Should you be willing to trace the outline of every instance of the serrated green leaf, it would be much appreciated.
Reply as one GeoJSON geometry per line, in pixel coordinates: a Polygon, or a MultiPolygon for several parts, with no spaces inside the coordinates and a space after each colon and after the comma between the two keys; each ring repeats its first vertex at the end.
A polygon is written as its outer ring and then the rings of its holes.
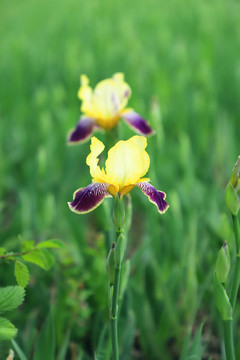
{"type": "Polygon", "coordinates": [[[28,268],[27,267],[25,264],[19,261],[16,261],[15,263],[14,274],[16,278],[16,280],[19,286],[26,287],[29,281],[29,277],[30,277],[28,268]]]}
{"type": "Polygon", "coordinates": [[[54,330],[53,317],[51,313],[50,313],[47,318],[45,323],[42,328],[37,341],[36,348],[34,354],[34,360],[44,360],[42,359],[51,360],[55,360],[55,334],[54,330]]]}
{"type": "Polygon", "coordinates": [[[26,356],[25,355],[19,346],[16,342],[17,341],[13,340],[11,341],[14,349],[18,355],[20,360],[27,360],[26,356]]]}
{"type": "Polygon", "coordinates": [[[22,246],[22,250],[23,252],[28,251],[30,251],[34,249],[35,245],[34,241],[30,240],[32,241],[24,241],[22,246]]]}
{"type": "Polygon", "coordinates": [[[52,266],[54,262],[54,258],[53,257],[47,249],[37,249],[27,254],[22,256],[22,257],[25,261],[30,262],[44,269],[45,270],[49,270],[52,266]]]}
{"type": "Polygon", "coordinates": [[[223,321],[228,320],[232,320],[232,307],[228,296],[226,291],[224,287],[220,281],[218,276],[216,272],[215,271],[214,280],[214,294],[216,305],[221,315],[221,317],[223,321]]]}
{"type": "Polygon", "coordinates": [[[6,253],[6,249],[4,248],[0,248],[0,256],[4,255],[6,253]]]}
{"type": "Polygon", "coordinates": [[[65,248],[65,246],[63,242],[57,239],[53,239],[45,241],[44,241],[37,244],[37,248],[65,248]]]}
{"type": "Polygon", "coordinates": [[[16,335],[18,330],[15,327],[8,319],[0,317],[0,341],[7,341],[13,339],[16,335]]]}
{"type": "Polygon", "coordinates": [[[24,299],[25,291],[23,287],[19,286],[7,286],[9,287],[0,288],[0,313],[12,310],[19,306],[23,301],[24,299]]]}

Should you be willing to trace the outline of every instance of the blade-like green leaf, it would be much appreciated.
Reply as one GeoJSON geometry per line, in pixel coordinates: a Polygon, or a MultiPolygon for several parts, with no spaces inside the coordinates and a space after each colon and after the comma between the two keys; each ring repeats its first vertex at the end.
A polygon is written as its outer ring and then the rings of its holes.
{"type": "Polygon", "coordinates": [[[0,341],[5,341],[13,339],[16,335],[18,330],[15,327],[8,319],[0,317],[0,341]]]}
{"type": "Polygon", "coordinates": [[[25,290],[20,286],[7,286],[9,287],[0,288],[0,313],[12,310],[19,306],[23,301],[24,300],[25,290]]]}
{"type": "Polygon", "coordinates": [[[63,242],[57,239],[51,239],[53,240],[49,240],[41,242],[37,244],[37,248],[41,249],[44,248],[65,248],[65,246],[63,242]]]}
{"type": "Polygon", "coordinates": [[[53,256],[50,253],[47,249],[37,249],[27,254],[22,256],[22,257],[25,261],[30,262],[44,269],[45,270],[49,270],[52,266],[54,262],[53,256]]]}
{"type": "Polygon", "coordinates": [[[52,314],[50,313],[47,318],[45,323],[42,328],[38,338],[34,355],[34,360],[55,360],[55,334],[52,314]]]}
{"type": "Polygon", "coordinates": [[[64,340],[59,353],[57,359],[58,360],[65,360],[67,355],[68,345],[69,347],[69,341],[71,333],[71,332],[70,328],[66,333],[64,339],[64,340]]]}
{"type": "Polygon", "coordinates": [[[25,355],[19,346],[16,342],[17,341],[13,340],[11,342],[15,351],[18,355],[20,360],[27,360],[26,356],[25,355]]]}
{"type": "Polygon", "coordinates": [[[19,286],[26,287],[29,281],[29,271],[26,265],[23,263],[19,261],[16,261],[15,263],[14,274],[16,278],[16,280],[19,286]]]}
{"type": "Polygon", "coordinates": [[[193,339],[192,345],[189,352],[187,359],[188,360],[201,360],[202,358],[202,351],[201,336],[202,332],[203,324],[201,324],[195,335],[193,339]]]}

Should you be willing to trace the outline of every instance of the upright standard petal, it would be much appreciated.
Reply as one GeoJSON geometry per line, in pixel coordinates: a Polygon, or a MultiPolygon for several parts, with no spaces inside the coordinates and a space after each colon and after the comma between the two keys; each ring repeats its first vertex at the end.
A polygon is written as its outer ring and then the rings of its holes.
{"type": "Polygon", "coordinates": [[[89,117],[82,117],[77,124],[75,128],[76,129],[71,130],[68,135],[68,143],[71,144],[77,144],[85,141],[88,140],[93,132],[94,128],[97,127],[95,120],[89,117]]]}
{"type": "Polygon", "coordinates": [[[113,147],[109,150],[108,154],[108,158],[106,162],[106,174],[108,178],[108,182],[112,184],[121,191],[122,188],[129,185],[133,185],[140,180],[141,177],[144,176],[147,171],[149,166],[150,160],[148,155],[144,149],[147,143],[140,137],[136,136],[137,137],[133,137],[126,141],[120,141],[113,147]]]}
{"type": "Polygon", "coordinates": [[[78,214],[82,214],[87,213],[93,210],[99,206],[103,201],[105,197],[107,194],[107,189],[109,185],[110,184],[102,183],[93,183],[84,188],[79,189],[74,193],[72,202],[68,202],[69,208],[74,212],[78,214]]]}
{"type": "Polygon", "coordinates": [[[169,206],[165,200],[166,196],[166,195],[164,192],[156,190],[152,185],[146,182],[141,182],[134,184],[141,189],[144,194],[148,196],[150,202],[154,203],[157,207],[159,212],[162,213],[166,212],[169,206]]]}
{"type": "Polygon", "coordinates": [[[147,121],[143,118],[136,112],[133,110],[127,109],[121,113],[122,118],[126,121],[129,126],[142,135],[146,136],[153,135],[154,133],[154,131],[150,126],[147,121]]]}

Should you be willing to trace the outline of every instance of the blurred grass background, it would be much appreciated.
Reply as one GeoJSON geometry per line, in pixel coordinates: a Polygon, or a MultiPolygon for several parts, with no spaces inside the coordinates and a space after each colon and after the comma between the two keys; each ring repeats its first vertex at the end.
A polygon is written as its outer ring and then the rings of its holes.
{"type": "MultiPolygon", "coordinates": [[[[66,135],[75,125],[80,115],[80,103],[77,98],[80,74],[86,73],[92,85],[120,70],[133,90],[129,105],[149,120],[158,133],[147,142],[151,161],[150,176],[154,186],[166,192],[170,210],[160,217],[155,208],[137,189],[132,191],[133,207],[133,225],[130,233],[127,258],[131,258],[131,272],[128,287],[128,294],[123,302],[121,331],[122,359],[179,359],[188,333],[194,334],[203,322],[203,359],[222,359],[221,328],[213,301],[212,280],[216,256],[224,240],[228,240],[232,251],[231,221],[224,204],[224,190],[233,166],[240,152],[240,58],[240,2],[232,0],[168,1],[151,0],[113,1],[108,0],[30,1],[2,0],[0,4],[0,118],[0,177],[1,245],[13,250],[20,247],[19,233],[24,239],[44,240],[50,238],[60,238],[66,245],[66,251],[57,251],[55,268],[47,273],[31,268],[32,277],[24,305],[12,315],[19,330],[17,341],[31,360],[37,335],[51,306],[57,314],[54,321],[58,355],[63,344],[67,344],[67,359],[91,359],[99,343],[100,331],[107,319],[107,283],[105,267],[105,248],[103,216],[104,204],[92,214],[77,216],[69,211],[67,204],[76,189],[87,185],[91,179],[85,160],[89,150],[89,143],[69,148],[66,144],[66,135]]],[[[2,269],[0,277],[2,286],[14,283],[12,264],[1,264],[2,269]]],[[[121,122],[121,138],[126,139],[135,134],[121,122]]],[[[239,338],[239,321],[240,309],[238,305],[234,337],[239,338]]],[[[98,133],[98,137],[104,141],[104,134],[98,133]]]]}

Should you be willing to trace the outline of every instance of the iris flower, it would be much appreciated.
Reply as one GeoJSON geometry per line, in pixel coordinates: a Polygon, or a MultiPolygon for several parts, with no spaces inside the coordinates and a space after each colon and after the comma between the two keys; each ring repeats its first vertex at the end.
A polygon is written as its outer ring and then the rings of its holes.
{"type": "Polygon", "coordinates": [[[78,189],[73,196],[73,201],[68,203],[69,206],[72,211],[79,214],[87,213],[93,210],[101,204],[106,196],[110,195],[115,196],[116,194],[120,197],[130,192],[136,185],[144,194],[148,196],[149,200],[157,206],[159,212],[164,213],[169,206],[165,200],[166,196],[164,192],[156,190],[149,182],[151,179],[142,177],[149,171],[150,159],[145,149],[147,145],[147,139],[142,136],[134,136],[126,141],[120,141],[108,151],[108,157],[105,163],[105,169],[98,166],[98,157],[104,149],[105,145],[94,136],[91,140],[90,153],[87,157],[86,162],[90,169],[90,173],[92,177],[92,183],[86,187],[78,189]]]}
{"type": "Polygon", "coordinates": [[[68,136],[68,142],[71,144],[79,143],[88,139],[92,134],[95,129],[103,128],[104,129],[112,129],[119,121],[122,118],[137,132],[144,136],[153,134],[153,131],[146,120],[133,110],[129,108],[126,108],[128,100],[131,95],[131,88],[124,80],[124,74],[120,73],[115,73],[112,78],[106,79],[98,83],[93,90],[89,85],[89,80],[85,74],[80,77],[81,85],[78,94],[79,99],[82,101],[81,110],[83,114],[76,126],[75,129],[71,130],[68,136]]]}

